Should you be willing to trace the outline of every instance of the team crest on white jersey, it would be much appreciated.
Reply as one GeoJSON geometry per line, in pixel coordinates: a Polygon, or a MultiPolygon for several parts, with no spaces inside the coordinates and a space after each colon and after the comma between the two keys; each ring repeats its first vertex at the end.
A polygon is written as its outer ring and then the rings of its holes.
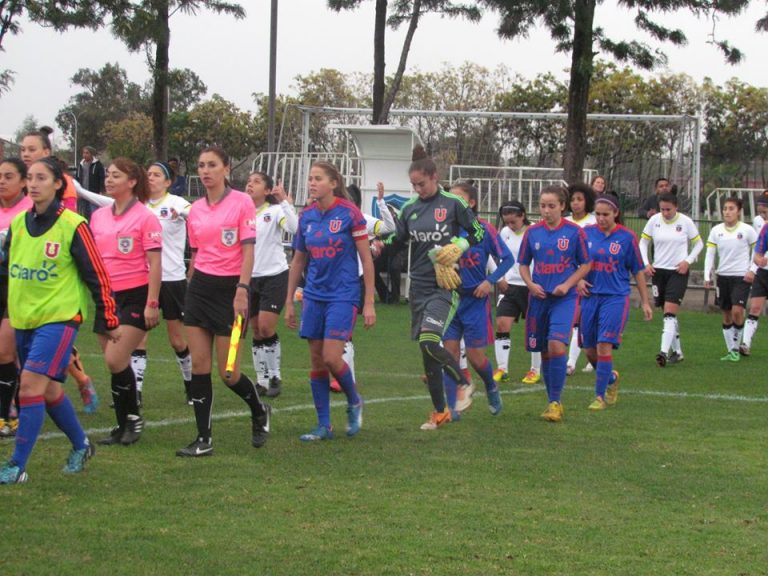
{"type": "Polygon", "coordinates": [[[238,239],[238,228],[223,228],[221,231],[221,241],[223,245],[229,247],[233,246],[237,243],[238,239]]]}
{"type": "Polygon", "coordinates": [[[559,238],[557,243],[559,250],[564,251],[568,250],[569,243],[569,239],[567,238],[559,238]]]}
{"type": "Polygon", "coordinates": [[[118,251],[123,254],[129,254],[133,251],[134,240],[132,236],[118,236],[117,240],[118,244],[118,251]]]}
{"type": "Polygon", "coordinates": [[[54,259],[58,257],[60,250],[60,243],[54,242],[46,241],[44,249],[44,253],[46,257],[50,259],[54,259]]]}
{"type": "Polygon", "coordinates": [[[271,215],[270,213],[266,213],[263,217],[263,221],[266,223],[272,222],[271,221],[271,215]]]}
{"type": "Polygon", "coordinates": [[[620,243],[616,242],[612,242],[609,247],[609,252],[614,255],[616,255],[620,253],[621,247],[620,243]]]}
{"type": "Polygon", "coordinates": [[[342,224],[342,220],[340,219],[333,219],[329,221],[329,229],[331,233],[338,233],[341,229],[342,224]]]}
{"type": "Polygon", "coordinates": [[[447,216],[447,208],[443,207],[439,208],[434,209],[434,217],[437,222],[442,222],[446,220],[447,216]]]}
{"type": "Polygon", "coordinates": [[[168,218],[169,215],[169,211],[167,207],[162,207],[160,210],[160,217],[163,218],[168,218]]]}
{"type": "Polygon", "coordinates": [[[675,228],[676,232],[682,232],[683,228],[682,225],[678,224],[675,228]]]}

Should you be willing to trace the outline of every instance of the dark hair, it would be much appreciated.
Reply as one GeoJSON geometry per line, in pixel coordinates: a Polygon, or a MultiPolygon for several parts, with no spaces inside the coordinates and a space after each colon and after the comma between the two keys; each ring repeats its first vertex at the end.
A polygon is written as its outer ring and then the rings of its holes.
{"type": "MultiPolygon", "coordinates": [[[[267,190],[270,191],[274,188],[274,181],[272,177],[266,173],[261,171],[252,171],[249,177],[256,175],[260,176],[264,183],[267,190]]],[[[265,200],[268,204],[272,205],[276,205],[278,202],[269,192],[266,196],[265,200]]]]}
{"type": "Polygon", "coordinates": [[[602,179],[606,184],[606,188],[607,186],[607,181],[605,177],[603,175],[597,174],[591,180],[590,184],[592,187],[597,179],[602,179]]]}
{"type": "Polygon", "coordinates": [[[354,204],[359,208],[361,207],[362,203],[362,193],[359,187],[355,184],[349,184],[346,188],[347,192],[351,199],[354,204]]]}
{"type": "Polygon", "coordinates": [[[524,219],[523,221],[526,226],[530,225],[531,223],[527,217],[526,210],[524,206],[521,202],[514,200],[506,201],[501,204],[499,210],[499,218],[503,223],[503,217],[505,214],[514,213],[516,212],[522,214],[524,219]]]}
{"type": "Polygon", "coordinates": [[[160,161],[154,161],[150,166],[150,167],[154,166],[158,166],[163,172],[167,180],[173,181],[175,176],[175,172],[166,162],[160,161]]]}
{"type": "Polygon", "coordinates": [[[6,163],[12,164],[20,175],[22,179],[26,179],[27,171],[27,167],[25,163],[21,159],[17,157],[9,157],[0,159],[0,164],[6,163]]]}
{"type": "Polygon", "coordinates": [[[437,168],[435,163],[427,154],[423,146],[418,145],[413,149],[412,156],[412,163],[410,164],[408,172],[409,174],[416,171],[422,172],[428,176],[434,176],[437,172],[437,168]]]}
{"type": "Polygon", "coordinates": [[[763,192],[759,194],[756,201],[758,205],[768,205],[768,189],[763,191],[763,192]]]}
{"type": "Polygon", "coordinates": [[[469,204],[473,211],[476,213],[478,212],[479,194],[478,190],[476,187],[465,181],[462,182],[459,182],[452,185],[451,188],[457,188],[467,195],[472,202],[473,199],[475,204],[476,205],[472,206],[471,202],[469,204]]]}
{"type": "Polygon", "coordinates": [[[332,163],[325,161],[317,161],[312,164],[312,168],[316,167],[321,169],[329,178],[337,183],[333,191],[334,196],[350,200],[350,197],[345,186],[343,178],[337,167],[332,163]]]}
{"type": "Polygon", "coordinates": [[[678,200],[676,195],[671,193],[666,193],[659,196],[658,201],[659,203],[664,202],[672,203],[675,206],[679,205],[678,204],[678,200]]]}
{"type": "Polygon", "coordinates": [[[576,183],[568,186],[568,192],[569,196],[568,201],[568,206],[570,210],[570,203],[575,193],[580,193],[584,196],[585,202],[585,211],[587,214],[593,212],[595,201],[595,195],[594,191],[590,185],[583,183],[576,183]]]}
{"type": "Polygon", "coordinates": [[[230,166],[230,158],[224,149],[219,146],[213,145],[202,149],[199,154],[198,157],[205,153],[212,153],[219,157],[222,162],[224,166],[230,166]]]}
{"type": "Polygon", "coordinates": [[[45,157],[33,162],[30,166],[36,164],[43,164],[49,171],[55,180],[59,180],[61,183],[60,187],[56,189],[55,194],[57,201],[62,199],[67,184],[64,178],[64,174],[60,162],[56,159],[52,157],[45,157]]]}
{"type": "Polygon", "coordinates": [[[51,150],[52,146],[50,138],[50,135],[53,131],[53,129],[47,126],[42,126],[37,130],[26,133],[24,137],[30,136],[39,138],[44,149],[51,150]]]}
{"type": "Polygon", "coordinates": [[[606,203],[616,210],[616,214],[615,221],[618,224],[622,224],[620,202],[618,196],[614,192],[610,191],[601,195],[596,198],[595,203],[602,202],[606,203]]]}
{"type": "Polygon", "coordinates": [[[561,204],[566,207],[568,203],[568,192],[566,188],[562,186],[555,185],[551,185],[543,188],[540,192],[540,197],[546,194],[552,194],[557,196],[561,204]]]}
{"type": "Polygon", "coordinates": [[[731,196],[726,199],[723,204],[730,203],[732,203],[736,205],[738,210],[741,211],[743,208],[743,202],[741,198],[735,196],[731,196]]]}
{"type": "Polygon", "coordinates": [[[148,184],[146,172],[143,168],[131,159],[123,157],[119,157],[112,160],[111,164],[123,173],[127,174],[130,179],[134,179],[136,182],[132,191],[133,195],[142,203],[146,203],[148,198],[148,184]]]}
{"type": "Polygon", "coordinates": [[[660,177],[655,180],[654,187],[657,187],[659,183],[664,181],[669,183],[670,182],[668,178],[664,177],[660,177]]]}

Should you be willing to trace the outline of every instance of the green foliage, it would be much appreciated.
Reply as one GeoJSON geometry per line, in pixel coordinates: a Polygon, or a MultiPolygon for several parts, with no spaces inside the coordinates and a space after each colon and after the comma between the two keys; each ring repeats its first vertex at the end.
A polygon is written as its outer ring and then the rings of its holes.
{"type": "Polygon", "coordinates": [[[17,129],[14,134],[14,142],[20,143],[23,138],[27,133],[38,130],[40,126],[38,121],[35,116],[30,114],[26,116],[23,120],[21,124],[17,129]]]}
{"type": "Polygon", "coordinates": [[[138,112],[132,112],[120,121],[110,121],[105,124],[104,133],[108,143],[107,148],[110,157],[115,158],[121,156],[130,158],[141,165],[146,165],[155,158],[152,146],[152,123],[150,118],[145,114],[138,112]]]}

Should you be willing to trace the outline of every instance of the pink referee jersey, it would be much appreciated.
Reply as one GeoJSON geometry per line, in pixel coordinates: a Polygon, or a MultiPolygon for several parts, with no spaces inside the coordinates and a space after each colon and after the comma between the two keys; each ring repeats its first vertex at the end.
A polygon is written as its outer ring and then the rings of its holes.
{"type": "Polygon", "coordinates": [[[113,213],[114,206],[106,206],[97,210],[92,214],[90,226],[97,245],[109,274],[113,291],[118,292],[147,284],[149,280],[148,273],[149,269],[146,252],[150,250],[160,250],[162,245],[162,229],[159,220],[146,206],[137,201],[127,210],[118,216],[113,213]]]}
{"type": "Polygon", "coordinates": [[[199,199],[193,203],[187,220],[189,244],[195,252],[194,268],[204,273],[216,276],[240,276],[242,261],[242,243],[253,243],[255,238],[255,208],[251,199],[247,194],[236,190],[230,190],[216,203],[211,205],[206,197],[199,199]]]}
{"type": "Polygon", "coordinates": [[[0,207],[0,234],[2,234],[4,238],[7,231],[10,227],[11,222],[18,213],[28,210],[33,206],[32,200],[27,196],[23,196],[22,199],[13,206],[9,208],[0,207]]]}

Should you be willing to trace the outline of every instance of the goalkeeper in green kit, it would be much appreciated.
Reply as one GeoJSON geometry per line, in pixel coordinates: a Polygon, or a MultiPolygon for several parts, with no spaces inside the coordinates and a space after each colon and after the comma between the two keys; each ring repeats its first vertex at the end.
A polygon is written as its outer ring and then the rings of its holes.
{"type": "Polygon", "coordinates": [[[459,296],[455,291],[462,284],[455,265],[469,245],[482,241],[484,230],[470,207],[462,198],[444,191],[439,185],[436,166],[421,147],[416,147],[408,175],[416,195],[402,207],[395,234],[387,241],[396,244],[410,244],[411,253],[409,302],[411,309],[411,337],[419,341],[428,386],[434,409],[428,421],[421,426],[421,430],[434,430],[452,420],[445,399],[442,374],[444,368],[463,387],[469,386],[456,361],[439,343],[458,305],[459,296]],[[468,232],[467,238],[458,238],[461,227],[468,232]]]}

